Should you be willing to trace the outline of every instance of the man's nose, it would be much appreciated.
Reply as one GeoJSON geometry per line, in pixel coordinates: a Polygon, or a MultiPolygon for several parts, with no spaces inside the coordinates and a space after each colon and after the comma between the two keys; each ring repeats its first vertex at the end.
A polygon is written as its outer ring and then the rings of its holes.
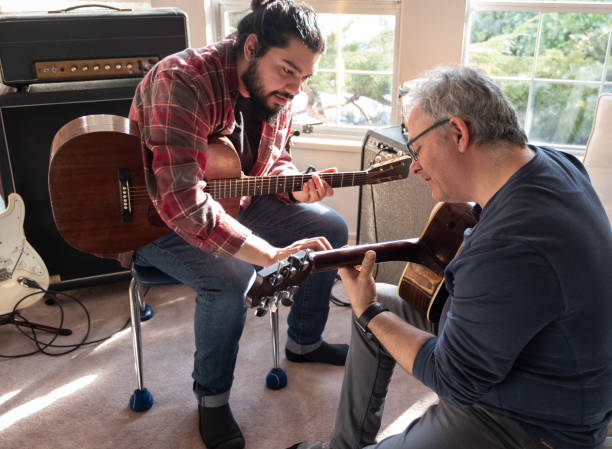
{"type": "Polygon", "coordinates": [[[295,96],[302,92],[305,82],[293,81],[294,82],[290,82],[287,86],[287,92],[294,96],[295,96]]]}

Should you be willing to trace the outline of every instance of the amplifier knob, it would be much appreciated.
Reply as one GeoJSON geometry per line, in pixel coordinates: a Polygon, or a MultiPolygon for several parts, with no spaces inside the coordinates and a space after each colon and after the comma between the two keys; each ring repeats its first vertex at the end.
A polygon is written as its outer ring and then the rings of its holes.
{"type": "Polygon", "coordinates": [[[133,64],[131,63],[127,63],[126,66],[127,69],[131,70],[133,68],[133,64]]]}
{"type": "Polygon", "coordinates": [[[95,71],[98,71],[100,68],[101,67],[97,64],[96,63],[93,67],[94,72],[95,71]]]}
{"type": "Polygon", "coordinates": [[[117,63],[115,66],[115,69],[120,70],[122,68],[122,64],[121,63],[117,63]]]}
{"type": "Polygon", "coordinates": [[[110,64],[105,64],[104,67],[105,70],[110,70],[111,67],[110,64]]]}
{"type": "Polygon", "coordinates": [[[83,67],[82,65],[82,71],[87,71],[89,70],[89,66],[88,65],[84,65],[83,67]]]}
{"type": "Polygon", "coordinates": [[[77,66],[74,65],[70,67],[70,71],[72,72],[76,72],[78,70],[77,66]]]}

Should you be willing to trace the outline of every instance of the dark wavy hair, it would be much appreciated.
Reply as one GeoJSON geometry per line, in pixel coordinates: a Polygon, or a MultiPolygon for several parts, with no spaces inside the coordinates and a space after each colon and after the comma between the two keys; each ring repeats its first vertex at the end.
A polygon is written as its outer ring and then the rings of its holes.
{"type": "Polygon", "coordinates": [[[325,42],[317,22],[314,10],[306,4],[298,0],[251,0],[251,7],[252,11],[239,22],[237,29],[237,45],[239,49],[243,48],[248,35],[253,34],[257,36],[259,46],[256,55],[258,57],[262,56],[272,47],[286,48],[291,37],[297,38],[315,53],[322,53],[325,49],[325,42]]]}

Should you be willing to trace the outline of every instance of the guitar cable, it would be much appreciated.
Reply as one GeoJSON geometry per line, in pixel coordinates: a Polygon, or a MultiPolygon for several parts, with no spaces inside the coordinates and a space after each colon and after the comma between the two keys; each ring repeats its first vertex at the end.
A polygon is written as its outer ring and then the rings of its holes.
{"type": "Polygon", "coordinates": [[[67,354],[74,351],[83,346],[99,343],[108,339],[117,333],[127,328],[130,322],[129,317],[119,330],[107,336],[94,340],[87,341],[91,328],[91,320],[90,315],[85,305],[77,298],[67,293],[54,290],[44,290],[36,281],[26,278],[19,278],[18,282],[22,285],[39,290],[27,295],[20,299],[15,305],[12,312],[4,315],[0,315],[0,324],[14,324],[18,331],[22,333],[25,337],[33,341],[37,349],[27,353],[10,355],[0,354],[0,358],[6,358],[10,359],[30,356],[38,353],[42,353],[49,356],[59,356],[67,354]],[[32,323],[17,310],[21,303],[32,296],[38,294],[53,297],[52,304],[58,306],[60,315],[59,323],[51,339],[47,342],[41,341],[37,333],[33,323],[32,323]],[[84,335],[80,342],[66,345],[54,343],[59,336],[64,336],[72,334],[70,330],[62,327],[64,323],[64,309],[58,298],[58,294],[77,303],[82,310],[86,317],[87,327],[84,335]],[[58,352],[54,352],[48,351],[48,348],[62,349],[58,352]],[[21,329],[21,325],[27,326],[27,330],[21,329]],[[19,324],[15,322],[15,317],[20,319],[19,324]]]}

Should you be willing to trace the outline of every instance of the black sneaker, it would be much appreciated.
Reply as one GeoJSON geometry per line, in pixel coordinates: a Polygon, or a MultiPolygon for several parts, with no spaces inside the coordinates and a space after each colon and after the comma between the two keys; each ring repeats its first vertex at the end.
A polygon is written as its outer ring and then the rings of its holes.
{"type": "Polygon", "coordinates": [[[245,441],[242,433],[232,414],[229,404],[218,407],[205,407],[198,404],[199,418],[199,431],[203,441],[207,449],[244,449],[245,445],[245,441]]]}
{"type": "Polygon", "coordinates": [[[286,348],[285,351],[286,357],[289,361],[299,363],[323,363],[338,366],[344,366],[345,364],[348,352],[349,346],[345,344],[329,344],[323,341],[321,345],[315,350],[306,354],[298,354],[293,352],[286,348]]]}

